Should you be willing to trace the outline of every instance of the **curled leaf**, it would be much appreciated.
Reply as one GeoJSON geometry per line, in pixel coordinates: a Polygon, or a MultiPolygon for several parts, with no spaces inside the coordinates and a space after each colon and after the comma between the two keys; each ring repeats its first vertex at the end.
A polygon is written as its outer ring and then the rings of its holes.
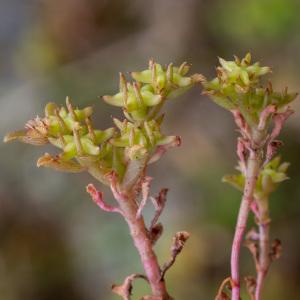
{"type": "Polygon", "coordinates": [[[246,288],[251,300],[255,300],[255,296],[256,284],[257,286],[256,282],[256,279],[254,277],[250,276],[246,276],[244,279],[246,284],[246,288]]]}
{"type": "Polygon", "coordinates": [[[115,285],[117,284],[112,285],[112,291],[123,298],[123,300],[131,300],[131,295],[133,286],[132,285],[134,280],[139,278],[148,281],[147,277],[145,275],[141,274],[133,274],[125,278],[124,282],[120,285],[115,285]]]}
{"type": "Polygon", "coordinates": [[[54,157],[47,153],[46,152],[43,156],[38,159],[37,164],[38,167],[42,167],[40,166],[52,168],[58,171],[74,173],[78,173],[86,170],[85,168],[78,163],[74,161],[70,160],[66,161],[62,159],[58,156],[54,156],[54,157]]]}
{"type": "Polygon", "coordinates": [[[159,142],[160,144],[156,149],[149,160],[148,164],[158,161],[165,152],[169,149],[173,147],[177,147],[180,146],[181,142],[181,140],[179,136],[170,136],[168,137],[163,139],[159,142]]]}
{"type": "Polygon", "coordinates": [[[157,223],[153,226],[151,226],[150,230],[149,234],[150,232],[150,237],[152,245],[154,245],[160,237],[162,235],[163,231],[163,225],[161,223],[157,223]]]}
{"type": "Polygon", "coordinates": [[[169,260],[163,265],[161,273],[161,278],[163,279],[168,269],[174,264],[177,257],[181,252],[187,240],[189,239],[190,235],[188,232],[184,231],[179,231],[181,232],[177,232],[173,238],[171,249],[171,256],[169,260]]]}
{"type": "Polygon", "coordinates": [[[272,260],[272,261],[276,260],[280,258],[282,254],[282,244],[280,240],[278,239],[274,239],[274,241],[272,243],[270,257],[272,260]]]}
{"type": "Polygon", "coordinates": [[[38,146],[44,145],[48,143],[48,138],[43,135],[35,130],[31,129],[27,130],[24,130],[16,131],[9,133],[6,136],[5,134],[4,141],[5,143],[17,140],[21,141],[21,142],[33,145],[38,146]]]}

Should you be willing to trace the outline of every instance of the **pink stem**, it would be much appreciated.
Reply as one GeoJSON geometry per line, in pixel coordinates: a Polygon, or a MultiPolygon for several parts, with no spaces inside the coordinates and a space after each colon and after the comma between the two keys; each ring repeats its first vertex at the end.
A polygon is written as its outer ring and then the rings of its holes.
{"type": "Polygon", "coordinates": [[[86,189],[87,191],[91,196],[93,200],[103,211],[110,212],[115,212],[119,213],[123,215],[123,213],[118,207],[114,207],[104,202],[103,198],[103,194],[95,188],[93,184],[89,184],[86,189]]]}
{"type": "Polygon", "coordinates": [[[256,282],[257,282],[255,293],[255,300],[260,300],[262,291],[263,285],[264,280],[268,272],[271,261],[270,256],[269,236],[270,224],[269,226],[270,221],[269,216],[268,199],[259,199],[258,205],[259,209],[259,248],[259,259],[257,271],[257,278],[256,282]]]}
{"type": "Polygon", "coordinates": [[[252,150],[250,152],[250,156],[248,160],[246,176],[246,180],[243,197],[241,203],[237,222],[232,246],[231,259],[231,266],[232,290],[232,300],[240,300],[240,286],[239,263],[241,245],[244,234],[246,228],[249,211],[254,192],[258,174],[259,173],[260,163],[259,158],[256,152],[252,150]]]}
{"type": "Polygon", "coordinates": [[[143,266],[148,280],[152,290],[153,296],[160,300],[172,300],[172,298],[168,295],[164,279],[162,277],[162,273],[155,253],[153,249],[153,244],[149,233],[147,229],[142,215],[138,216],[138,207],[136,199],[135,200],[136,195],[134,191],[129,194],[120,192],[118,188],[115,174],[112,174],[110,179],[112,192],[120,207],[114,207],[105,203],[101,192],[97,191],[95,187],[90,183],[87,187],[87,191],[98,206],[105,211],[110,212],[117,212],[121,214],[127,222],[130,229],[130,233],[136,247],[140,255],[143,266]]]}
{"type": "Polygon", "coordinates": [[[263,225],[259,225],[259,256],[259,269],[257,273],[257,282],[255,294],[255,300],[260,300],[262,291],[263,283],[268,271],[270,263],[269,250],[269,224],[261,224],[263,225]]]}
{"type": "Polygon", "coordinates": [[[161,279],[161,270],[155,253],[153,249],[153,245],[150,238],[148,231],[146,228],[143,217],[137,218],[138,207],[134,198],[134,196],[126,196],[122,195],[122,197],[118,197],[117,200],[123,212],[126,221],[130,229],[130,233],[136,247],[140,255],[143,266],[150,285],[152,290],[153,296],[157,297],[162,300],[170,300],[172,299],[167,292],[165,283],[163,279],[161,279]]]}

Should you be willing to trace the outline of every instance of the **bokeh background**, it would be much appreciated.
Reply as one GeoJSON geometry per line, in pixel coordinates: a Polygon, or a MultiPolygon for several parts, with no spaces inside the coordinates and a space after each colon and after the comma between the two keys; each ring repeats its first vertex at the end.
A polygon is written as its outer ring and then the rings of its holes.
{"type": "MultiPolygon", "coordinates": [[[[101,102],[97,96],[112,93],[118,88],[118,71],[125,72],[144,68],[151,57],[162,63],[180,64],[184,59],[193,64],[192,71],[212,76],[219,56],[229,59],[233,54],[243,55],[250,50],[254,58],[273,68],[272,79],[276,88],[281,89],[288,85],[292,91],[300,91],[300,25],[299,16],[300,2],[296,0],[212,0],[208,1],[192,0],[136,1],[114,0],[0,0],[0,136],[11,130],[22,128],[25,122],[43,111],[44,106],[49,100],[62,104],[68,94],[76,105],[94,105],[97,113],[97,125],[103,128],[112,124],[110,114],[118,115],[119,111],[101,102]]],[[[119,298],[110,292],[111,283],[122,281],[127,274],[141,271],[141,266],[124,222],[119,216],[102,212],[94,205],[85,191],[85,186],[91,179],[86,175],[67,175],[44,169],[37,169],[35,162],[40,155],[49,150],[22,144],[13,143],[0,146],[0,300],[111,300],[119,298]]],[[[162,218],[166,230],[156,248],[162,263],[168,256],[172,235],[179,230],[188,230],[193,234],[185,249],[167,276],[170,292],[180,300],[213,299],[220,282],[229,275],[229,263],[230,247],[241,194],[219,181],[224,174],[233,172],[236,163],[235,142],[237,135],[231,116],[200,94],[200,88],[196,87],[184,96],[167,104],[166,133],[182,135],[183,147],[170,151],[159,163],[151,167],[150,174],[154,176],[153,194],[163,187],[170,187],[167,208],[162,218]]],[[[283,157],[292,163],[289,172],[291,180],[287,181],[271,199],[272,221],[272,238],[279,237],[283,243],[283,257],[272,265],[264,293],[265,300],[300,299],[300,203],[300,130],[298,101],[293,105],[297,111],[290,119],[281,136],[285,145],[281,151],[283,157]]],[[[242,272],[246,275],[255,275],[251,256],[246,248],[242,251],[242,272]]],[[[133,299],[138,299],[147,289],[143,282],[136,282],[133,299]]],[[[150,205],[147,210],[148,219],[153,212],[150,205]]],[[[107,198],[111,199],[109,192],[104,189],[107,198]]]]}

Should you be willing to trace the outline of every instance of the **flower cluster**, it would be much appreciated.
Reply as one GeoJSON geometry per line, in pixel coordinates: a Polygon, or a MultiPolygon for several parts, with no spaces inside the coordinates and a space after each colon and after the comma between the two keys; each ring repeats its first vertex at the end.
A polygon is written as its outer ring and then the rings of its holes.
{"type": "Polygon", "coordinates": [[[115,126],[104,130],[93,129],[92,120],[93,108],[89,107],[82,109],[74,108],[69,98],[66,99],[66,107],[59,107],[53,103],[48,103],[45,108],[45,114],[43,118],[38,117],[26,123],[25,130],[13,132],[6,135],[5,141],[19,140],[23,142],[35,145],[43,145],[50,143],[63,151],[54,157],[47,153],[38,160],[38,166],[50,167],[61,171],[74,172],[87,171],[103,183],[109,184],[108,176],[113,170],[118,176],[118,180],[133,184],[137,179],[148,163],[156,161],[170,147],[180,145],[180,139],[176,136],[166,136],[161,133],[160,127],[163,120],[163,114],[159,115],[163,103],[168,99],[192,87],[195,82],[199,81],[199,75],[186,76],[190,66],[184,62],[180,67],[173,67],[172,63],[165,68],[150,59],[149,69],[139,72],[132,72],[131,75],[135,81],[127,82],[124,75],[120,73],[120,92],[113,96],[104,96],[103,99],[109,104],[122,107],[125,116],[124,120],[113,119],[115,126]]]}
{"type": "Polygon", "coordinates": [[[203,79],[204,93],[210,96],[216,104],[217,104],[228,110],[239,110],[248,123],[253,125],[258,123],[260,113],[268,106],[273,105],[278,109],[282,108],[294,100],[297,95],[296,93],[288,93],[287,88],[280,92],[274,92],[271,83],[268,83],[264,88],[261,77],[271,72],[271,68],[264,66],[260,66],[259,61],[251,65],[251,56],[249,52],[242,60],[237,57],[236,56],[234,61],[227,61],[219,57],[220,66],[217,67],[217,77],[210,81],[203,79]]]}
{"type": "Polygon", "coordinates": [[[120,77],[119,92],[112,96],[103,96],[104,101],[115,106],[122,107],[125,115],[128,120],[132,122],[139,121],[150,120],[156,117],[161,107],[166,100],[177,96],[192,87],[195,83],[200,81],[202,77],[198,74],[194,74],[193,76],[186,76],[191,66],[184,62],[180,67],[174,67],[171,62],[166,68],[150,59],[148,69],[138,72],[132,72],[130,73],[135,82],[127,82],[124,75],[120,72],[120,77]]]}

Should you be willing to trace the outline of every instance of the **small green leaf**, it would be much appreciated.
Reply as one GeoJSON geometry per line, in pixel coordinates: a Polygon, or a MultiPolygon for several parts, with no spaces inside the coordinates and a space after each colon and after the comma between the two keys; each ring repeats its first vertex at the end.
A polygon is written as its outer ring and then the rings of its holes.
{"type": "Polygon", "coordinates": [[[243,175],[239,174],[240,175],[226,175],[222,178],[222,182],[228,183],[240,191],[243,191],[245,183],[245,179],[243,175]]]}

